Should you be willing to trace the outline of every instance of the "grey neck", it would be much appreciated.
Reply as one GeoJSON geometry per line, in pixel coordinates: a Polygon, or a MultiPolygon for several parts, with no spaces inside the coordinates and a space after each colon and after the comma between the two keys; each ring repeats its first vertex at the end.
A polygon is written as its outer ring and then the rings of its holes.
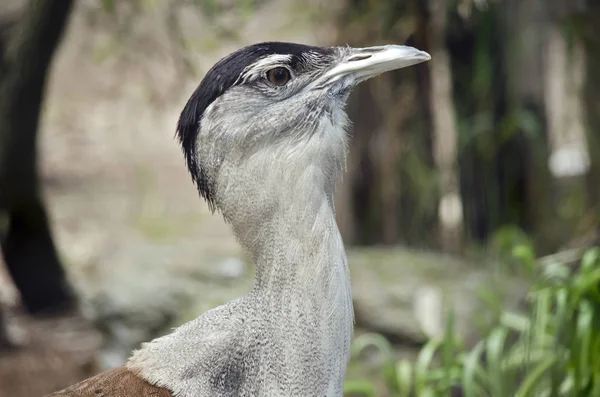
{"type": "MultiPolygon", "coordinates": [[[[276,355],[286,357],[286,367],[280,370],[288,376],[293,377],[303,373],[305,377],[297,381],[306,383],[305,395],[312,395],[310,387],[320,387],[313,392],[321,396],[341,396],[345,371],[347,364],[353,325],[353,314],[350,279],[343,242],[337,226],[333,204],[333,181],[324,180],[324,175],[319,169],[303,170],[302,175],[287,175],[289,189],[279,188],[276,203],[271,204],[278,209],[269,215],[253,221],[246,217],[240,222],[231,219],[233,228],[241,243],[250,253],[257,267],[255,285],[251,294],[270,321],[275,321],[271,336],[277,344],[272,350],[276,355]],[[296,178],[294,184],[289,184],[289,178],[296,178]]],[[[247,213],[262,213],[253,209],[247,213]]]]}
{"type": "Polygon", "coordinates": [[[274,186],[254,186],[250,183],[230,185],[232,189],[243,189],[245,193],[234,195],[228,192],[227,197],[244,197],[236,202],[223,203],[222,210],[241,243],[250,253],[257,266],[256,284],[248,296],[212,310],[177,329],[174,333],[146,344],[130,360],[129,367],[151,382],[172,389],[178,397],[215,397],[246,396],[279,397],[299,395],[341,397],[353,328],[353,314],[348,267],[343,244],[336,222],[332,201],[333,184],[320,169],[297,169],[303,175],[285,174],[286,183],[273,175],[267,178],[274,186]],[[226,216],[232,213],[248,215],[234,217],[226,216]]]}
{"type": "Polygon", "coordinates": [[[332,197],[336,179],[341,175],[345,159],[346,135],[342,127],[346,116],[339,108],[329,116],[335,119],[322,118],[314,129],[300,134],[289,131],[282,135],[288,139],[296,139],[293,144],[269,145],[251,144],[219,145],[230,149],[225,155],[213,149],[221,136],[211,125],[199,132],[199,147],[206,151],[199,154],[209,164],[216,164],[209,178],[215,181],[215,202],[243,246],[247,249],[257,266],[256,283],[249,295],[211,310],[177,329],[174,333],[145,344],[131,359],[128,366],[150,382],[169,388],[179,397],[275,397],[298,396],[341,397],[353,328],[353,313],[349,273],[343,243],[336,223],[332,197]]]}

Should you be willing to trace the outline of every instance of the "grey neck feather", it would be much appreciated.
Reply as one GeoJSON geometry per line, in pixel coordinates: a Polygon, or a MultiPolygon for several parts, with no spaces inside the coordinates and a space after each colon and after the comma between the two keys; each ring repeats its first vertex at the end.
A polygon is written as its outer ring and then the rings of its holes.
{"type": "MultiPolygon", "coordinates": [[[[199,153],[201,157],[218,164],[211,178],[215,181],[217,206],[231,225],[239,241],[250,253],[257,266],[256,282],[252,291],[244,297],[209,311],[195,320],[180,327],[173,333],[146,344],[134,354],[128,366],[152,383],[167,387],[180,397],[229,396],[341,396],[353,327],[353,315],[348,268],[342,240],[337,227],[333,202],[334,185],[343,168],[345,157],[346,133],[331,126],[344,126],[346,119],[341,107],[325,117],[319,117],[308,133],[296,136],[291,131],[287,139],[297,139],[293,145],[283,144],[279,147],[255,145],[229,145],[232,150],[213,159],[214,152],[199,153]]],[[[219,140],[219,129],[203,125],[198,137],[200,149],[209,147],[219,140]],[[212,135],[210,139],[202,132],[209,130],[212,135]]]]}

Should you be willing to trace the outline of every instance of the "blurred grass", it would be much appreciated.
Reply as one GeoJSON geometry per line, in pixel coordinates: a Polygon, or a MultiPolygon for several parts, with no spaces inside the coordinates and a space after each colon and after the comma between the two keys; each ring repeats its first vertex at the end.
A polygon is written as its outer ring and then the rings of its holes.
{"type": "MultiPolygon", "coordinates": [[[[353,366],[360,365],[359,358],[367,349],[375,349],[379,355],[385,387],[368,380],[354,380],[346,382],[345,391],[346,396],[415,396],[419,397],[461,395],[468,397],[527,397],[600,396],[600,247],[586,251],[577,267],[558,262],[544,266],[531,275],[531,286],[527,298],[528,311],[524,314],[508,311],[499,312],[497,322],[473,348],[466,348],[455,332],[454,317],[449,314],[443,338],[430,340],[420,351],[416,360],[397,359],[392,345],[382,336],[375,334],[364,334],[356,338],[352,351],[353,366]]],[[[527,246],[517,245],[512,252],[526,269],[535,269],[534,253],[527,246]]]]}

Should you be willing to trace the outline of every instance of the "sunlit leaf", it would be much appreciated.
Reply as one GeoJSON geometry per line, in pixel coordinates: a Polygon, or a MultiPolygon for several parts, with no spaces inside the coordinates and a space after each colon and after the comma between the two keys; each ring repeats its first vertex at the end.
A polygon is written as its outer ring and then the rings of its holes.
{"type": "Polygon", "coordinates": [[[412,389],[413,379],[413,369],[411,363],[407,360],[400,360],[396,366],[396,371],[398,383],[398,397],[409,397],[412,389]]]}
{"type": "Polygon", "coordinates": [[[586,251],[583,256],[581,262],[582,270],[582,274],[592,270],[597,269],[600,258],[600,248],[597,247],[586,251]]]}
{"type": "Polygon", "coordinates": [[[522,333],[527,331],[531,326],[531,322],[530,318],[522,314],[509,311],[506,311],[501,314],[500,321],[501,324],[509,328],[522,333]]]}

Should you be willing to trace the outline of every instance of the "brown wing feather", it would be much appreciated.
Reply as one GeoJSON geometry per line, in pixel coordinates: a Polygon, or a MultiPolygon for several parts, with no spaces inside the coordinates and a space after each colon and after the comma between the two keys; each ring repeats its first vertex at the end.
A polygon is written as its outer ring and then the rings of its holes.
{"type": "Polygon", "coordinates": [[[173,394],[168,390],[164,388],[155,386],[151,384],[131,371],[124,367],[119,367],[99,374],[93,377],[71,386],[65,389],[51,394],[45,397],[149,397],[173,397],[173,394]]]}

